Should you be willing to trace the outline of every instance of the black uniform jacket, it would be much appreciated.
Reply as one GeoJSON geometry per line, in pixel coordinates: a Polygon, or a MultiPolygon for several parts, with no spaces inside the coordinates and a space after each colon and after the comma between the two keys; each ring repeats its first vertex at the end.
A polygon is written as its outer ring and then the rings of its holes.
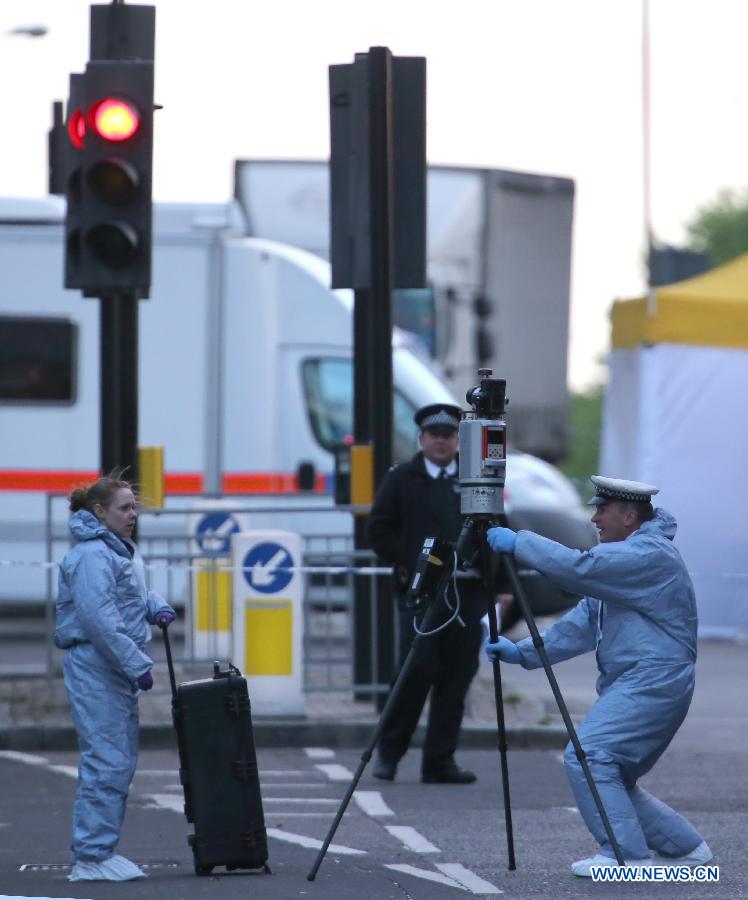
{"type": "MultiPolygon", "coordinates": [[[[371,547],[382,560],[398,568],[398,576],[401,584],[405,584],[414,567],[425,538],[429,536],[440,536],[449,540],[455,540],[459,531],[459,492],[454,491],[454,509],[448,511],[436,509],[435,496],[428,483],[432,480],[426,469],[422,452],[418,452],[409,462],[394,466],[383,479],[378,490],[368,519],[367,538],[371,547]],[[445,526],[455,534],[444,533],[445,526]]],[[[452,483],[458,490],[458,483],[455,479],[452,483]]]]}

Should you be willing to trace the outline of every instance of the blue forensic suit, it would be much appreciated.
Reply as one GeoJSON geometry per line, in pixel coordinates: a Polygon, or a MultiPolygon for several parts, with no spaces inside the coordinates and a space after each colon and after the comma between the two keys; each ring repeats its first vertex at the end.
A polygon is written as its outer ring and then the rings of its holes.
{"type": "Polygon", "coordinates": [[[76,543],[62,561],[59,574],[55,644],[67,651],[62,669],[81,754],[73,820],[73,860],[101,862],[111,857],[120,835],[128,792],[137,765],[138,739],[137,678],[149,671],[154,663],[144,651],[158,612],[172,609],[157,593],[146,590],[142,560],[133,545],[122,541],[89,512],[81,509],[70,518],[70,529],[76,543]]]}
{"type": "MultiPolygon", "coordinates": [[[[587,551],[572,550],[528,531],[518,532],[514,555],[567,591],[586,595],[568,614],[542,634],[551,664],[595,649],[599,673],[597,688],[599,698],[577,732],[594,780],[625,859],[646,859],[652,850],[664,856],[685,856],[704,840],[687,820],[637,785],[637,780],[649,771],[668,746],[685,717],[693,695],[697,616],[693,587],[683,561],[672,542],[677,526],[673,516],[659,508],[654,519],[644,523],[624,541],[600,544],[587,551]]],[[[583,819],[600,845],[603,856],[615,857],[573,748],[569,742],[564,757],[566,771],[583,819]]],[[[536,668],[542,664],[530,637],[518,643],[524,668],[536,668]]]]}

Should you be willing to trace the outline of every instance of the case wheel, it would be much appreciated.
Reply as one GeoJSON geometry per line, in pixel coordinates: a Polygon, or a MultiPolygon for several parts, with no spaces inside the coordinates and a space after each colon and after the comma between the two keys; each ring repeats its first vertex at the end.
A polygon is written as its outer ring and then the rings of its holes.
{"type": "Polygon", "coordinates": [[[196,863],[195,866],[195,873],[199,876],[209,876],[212,872],[214,867],[211,865],[204,865],[196,863]]]}

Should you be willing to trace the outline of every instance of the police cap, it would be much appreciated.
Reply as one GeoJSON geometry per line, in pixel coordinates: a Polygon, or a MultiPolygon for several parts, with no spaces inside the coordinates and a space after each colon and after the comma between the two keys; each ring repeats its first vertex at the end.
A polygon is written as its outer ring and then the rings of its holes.
{"type": "Polygon", "coordinates": [[[421,430],[438,427],[458,429],[461,415],[461,409],[456,405],[444,403],[435,403],[424,406],[417,411],[414,416],[414,420],[421,430]]]}
{"type": "Polygon", "coordinates": [[[645,483],[596,475],[591,476],[591,480],[596,487],[596,495],[589,501],[588,505],[601,505],[610,501],[651,502],[651,497],[659,492],[659,488],[645,483]]]}

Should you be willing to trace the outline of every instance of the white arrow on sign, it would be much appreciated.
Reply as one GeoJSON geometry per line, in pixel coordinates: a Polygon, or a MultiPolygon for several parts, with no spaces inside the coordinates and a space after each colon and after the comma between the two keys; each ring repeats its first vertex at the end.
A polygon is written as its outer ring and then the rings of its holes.
{"type": "Polygon", "coordinates": [[[286,551],[280,548],[267,563],[255,563],[252,567],[251,581],[254,586],[258,587],[270,585],[273,581],[275,577],[275,571],[283,561],[286,556],[286,551]]]}
{"type": "Polygon", "coordinates": [[[232,533],[235,529],[235,521],[229,516],[215,529],[205,531],[202,540],[203,545],[206,550],[218,552],[226,545],[232,533]]]}

